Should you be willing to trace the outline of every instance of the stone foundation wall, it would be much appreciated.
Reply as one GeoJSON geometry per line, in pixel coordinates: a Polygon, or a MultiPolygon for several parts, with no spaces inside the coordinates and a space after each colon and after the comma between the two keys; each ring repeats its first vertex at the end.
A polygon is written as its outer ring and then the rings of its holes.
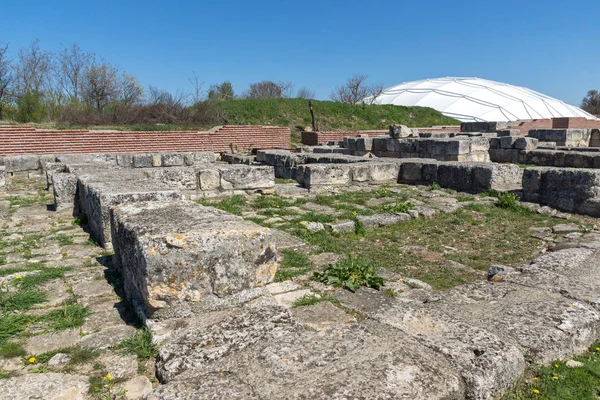
{"type": "Polygon", "coordinates": [[[370,153],[378,157],[397,158],[430,158],[442,161],[476,161],[485,162],[489,161],[489,157],[490,139],[486,137],[458,137],[443,139],[413,138],[407,138],[395,139],[388,137],[375,137],[373,138],[349,138],[345,139],[344,144],[353,154],[359,156],[370,153]]]}
{"type": "Polygon", "coordinates": [[[591,129],[549,129],[545,130],[529,130],[529,136],[537,139],[541,142],[554,142],[558,146],[581,147],[588,147],[590,144],[591,133],[592,133],[591,129]]]}
{"type": "Polygon", "coordinates": [[[564,211],[589,215],[595,217],[600,217],[600,171],[595,169],[553,168],[535,167],[525,169],[523,179],[523,196],[526,201],[534,202],[549,206],[564,211]]]}

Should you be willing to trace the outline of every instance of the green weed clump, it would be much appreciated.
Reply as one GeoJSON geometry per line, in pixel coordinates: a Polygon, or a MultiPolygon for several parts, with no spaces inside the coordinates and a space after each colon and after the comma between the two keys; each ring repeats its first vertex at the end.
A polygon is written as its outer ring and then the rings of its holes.
{"type": "Polygon", "coordinates": [[[151,332],[145,329],[139,330],[131,337],[122,341],[117,347],[117,349],[126,354],[132,354],[136,355],[139,361],[144,361],[157,355],[157,349],[152,340],[152,336],[151,332]]]}
{"type": "Polygon", "coordinates": [[[429,185],[428,190],[432,191],[436,190],[440,190],[443,188],[438,183],[434,182],[433,183],[429,185]]]}
{"type": "Polygon", "coordinates": [[[335,285],[354,292],[360,287],[363,286],[379,290],[384,284],[383,278],[377,275],[374,265],[366,260],[355,257],[349,254],[348,257],[334,264],[329,265],[323,272],[315,272],[313,278],[318,281],[330,285],[335,285]]]}
{"type": "Polygon", "coordinates": [[[235,215],[241,215],[242,211],[241,207],[245,205],[247,201],[244,196],[240,195],[234,195],[223,199],[217,202],[213,202],[206,200],[199,200],[198,203],[207,206],[211,206],[217,208],[235,215]]]}
{"type": "Polygon", "coordinates": [[[328,301],[334,303],[338,303],[338,300],[333,297],[327,296],[319,296],[312,294],[314,295],[306,295],[299,299],[295,301],[292,305],[293,309],[294,308],[305,306],[308,306],[316,304],[320,302],[328,301]]]}
{"type": "Polygon", "coordinates": [[[296,276],[305,274],[311,269],[311,261],[307,254],[301,253],[290,249],[286,249],[282,251],[283,258],[280,267],[275,276],[275,281],[278,282],[284,281],[296,276]]]}
{"type": "Polygon", "coordinates": [[[385,212],[394,213],[405,213],[415,208],[415,207],[412,203],[404,201],[396,201],[395,203],[385,204],[381,206],[381,210],[385,212]]]}

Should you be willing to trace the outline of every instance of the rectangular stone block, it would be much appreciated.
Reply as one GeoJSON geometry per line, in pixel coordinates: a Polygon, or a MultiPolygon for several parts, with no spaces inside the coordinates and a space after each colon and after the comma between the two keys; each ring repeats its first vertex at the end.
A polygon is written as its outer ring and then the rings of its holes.
{"type": "Polygon", "coordinates": [[[505,163],[517,163],[519,155],[520,150],[512,149],[505,149],[499,148],[497,149],[490,149],[489,152],[490,159],[492,162],[505,163]]]}
{"type": "Polygon", "coordinates": [[[351,171],[352,165],[348,164],[310,164],[305,166],[303,177],[303,184],[306,188],[310,188],[314,186],[327,185],[335,186],[344,185],[349,185],[351,182],[351,171]]]}
{"type": "Polygon", "coordinates": [[[52,186],[53,188],[55,211],[69,210],[73,210],[73,216],[79,215],[79,208],[76,201],[77,183],[77,176],[70,173],[59,172],[52,174],[52,186]]]}
{"type": "Polygon", "coordinates": [[[490,139],[490,149],[499,149],[501,146],[501,138],[497,137],[499,138],[494,138],[490,139]]]}
{"type": "Polygon", "coordinates": [[[537,148],[538,140],[534,138],[526,137],[520,137],[515,140],[514,144],[514,148],[521,150],[533,150],[537,148]]]}
{"type": "Polygon", "coordinates": [[[39,156],[35,155],[23,155],[21,156],[13,156],[5,157],[4,161],[5,161],[6,172],[8,173],[24,171],[28,171],[37,170],[41,168],[39,156]]]}
{"type": "Polygon", "coordinates": [[[520,138],[513,136],[506,136],[500,138],[500,148],[505,149],[513,149],[515,142],[520,138]]]}
{"type": "Polygon", "coordinates": [[[161,167],[159,168],[148,168],[142,169],[143,174],[148,178],[154,180],[171,188],[193,190],[197,189],[197,174],[194,167],[173,167],[167,168],[161,167]]]}
{"type": "Polygon", "coordinates": [[[400,167],[399,163],[387,162],[370,162],[366,163],[358,163],[353,165],[351,169],[352,174],[351,178],[353,182],[373,182],[377,183],[388,182],[397,182],[400,167]]]}
{"type": "Polygon", "coordinates": [[[117,154],[116,157],[116,162],[118,166],[126,167],[129,168],[133,167],[133,155],[131,154],[117,154]]]}
{"type": "Polygon", "coordinates": [[[423,167],[424,163],[415,161],[413,162],[403,162],[401,166],[401,172],[399,180],[399,183],[419,183],[424,181],[423,176],[423,167]]]}
{"type": "Polygon", "coordinates": [[[450,188],[459,191],[474,191],[472,165],[470,164],[455,162],[446,162],[444,163],[440,163],[437,170],[437,183],[446,188],[450,188]]]}
{"type": "Polygon", "coordinates": [[[152,167],[161,167],[162,165],[162,159],[161,155],[157,154],[153,154],[152,157],[152,167]]]}
{"type": "Polygon", "coordinates": [[[498,137],[517,136],[515,137],[522,136],[520,130],[501,130],[496,133],[498,137]]]}
{"type": "Polygon", "coordinates": [[[230,306],[252,298],[252,293],[260,292],[259,288],[273,281],[278,265],[275,239],[271,230],[212,207],[205,207],[190,201],[170,202],[140,202],[114,207],[111,213],[113,232],[112,239],[117,267],[121,270],[125,292],[136,313],[143,321],[182,317],[208,309],[230,306]]]}
{"type": "Polygon", "coordinates": [[[542,188],[542,181],[543,177],[547,170],[547,168],[537,167],[528,167],[523,172],[523,177],[522,186],[524,193],[538,193],[542,188]]]}
{"type": "Polygon", "coordinates": [[[153,164],[154,158],[152,154],[136,154],[134,155],[133,156],[133,167],[136,168],[146,168],[153,167],[153,164]]]}
{"type": "Polygon", "coordinates": [[[226,166],[221,166],[218,168],[220,172],[220,185],[223,190],[242,190],[273,188],[275,184],[274,181],[275,177],[274,168],[270,166],[258,166],[236,165],[230,165],[226,166]]]}
{"type": "Polygon", "coordinates": [[[203,191],[212,190],[216,190],[220,188],[220,173],[218,169],[214,168],[201,168],[197,169],[199,189],[203,191]]]}
{"type": "Polygon", "coordinates": [[[488,190],[494,190],[505,191],[521,189],[523,176],[523,170],[516,165],[512,164],[478,163],[473,165],[473,190],[477,192],[488,190]]]}
{"type": "Polygon", "coordinates": [[[6,168],[3,164],[1,167],[0,165],[0,187],[5,187],[6,185],[6,168]]]}
{"type": "Polygon", "coordinates": [[[387,138],[383,137],[374,137],[372,143],[372,150],[375,151],[382,152],[386,152],[387,150],[387,138]]]}
{"type": "Polygon", "coordinates": [[[161,155],[162,159],[162,166],[167,167],[179,166],[183,166],[184,164],[184,155],[181,153],[166,153],[161,155]]]}
{"type": "Polygon", "coordinates": [[[49,189],[52,185],[53,184],[52,175],[56,173],[65,172],[66,168],[66,164],[62,163],[54,162],[49,162],[45,164],[44,169],[46,172],[46,188],[49,189]]]}
{"type": "Polygon", "coordinates": [[[490,139],[485,137],[475,137],[470,139],[470,151],[471,153],[476,152],[488,152],[490,148],[490,139]]]}
{"type": "Polygon", "coordinates": [[[145,201],[167,201],[180,200],[182,196],[179,190],[173,189],[164,184],[159,183],[153,180],[128,180],[123,181],[115,180],[100,182],[92,176],[80,176],[78,182],[78,190],[82,207],[82,211],[87,217],[91,237],[106,248],[111,248],[110,231],[110,208],[116,205],[130,202],[145,201]]]}
{"type": "Polygon", "coordinates": [[[563,162],[564,167],[575,168],[594,168],[594,154],[589,154],[577,152],[565,152],[564,155],[564,164],[563,162]]]}
{"type": "Polygon", "coordinates": [[[373,139],[368,137],[364,137],[366,138],[357,138],[356,141],[356,147],[357,151],[361,151],[370,152],[372,149],[373,143],[373,139]]]}

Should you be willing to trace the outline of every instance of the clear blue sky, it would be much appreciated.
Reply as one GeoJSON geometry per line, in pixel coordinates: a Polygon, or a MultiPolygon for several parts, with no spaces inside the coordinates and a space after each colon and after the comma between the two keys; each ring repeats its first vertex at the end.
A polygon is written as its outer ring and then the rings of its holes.
{"type": "Polygon", "coordinates": [[[0,42],[8,42],[14,52],[39,37],[41,47],[50,50],[76,43],[85,50],[93,52],[136,77],[145,85],[153,85],[165,90],[190,89],[188,79],[194,70],[207,87],[211,84],[230,79],[237,94],[245,89],[249,83],[266,79],[292,81],[296,89],[305,85],[314,90],[318,98],[327,99],[332,89],[353,73],[368,74],[372,83],[381,83],[387,87],[407,81],[444,76],[474,76],[524,86],[577,105],[589,89],[600,89],[600,1],[512,0],[444,1],[359,1],[355,0],[287,1],[283,0],[145,1],[30,1],[0,0],[0,42]]]}

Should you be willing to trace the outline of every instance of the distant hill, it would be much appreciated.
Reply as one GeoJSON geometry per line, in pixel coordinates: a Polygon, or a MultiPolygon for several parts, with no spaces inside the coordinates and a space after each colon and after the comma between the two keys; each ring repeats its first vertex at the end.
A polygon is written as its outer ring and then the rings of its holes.
{"type": "MultiPolygon", "coordinates": [[[[424,107],[409,107],[389,105],[352,105],[329,101],[318,101],[314,100],[313,105],[319,130],[353,130],[386,129],[392,124],[403,124],[410,127],[440,125],[457,125],[461,122],[445,116],[433,109],[424,107]]],[[[298,132],[309,126],[311,122],[307,99],[285,99],[246,99],[222,101],[217,101],[216,105],[219,111],[219,118],[222,124],[273,125],[290,126],[293,132],[298,132]]]]}

